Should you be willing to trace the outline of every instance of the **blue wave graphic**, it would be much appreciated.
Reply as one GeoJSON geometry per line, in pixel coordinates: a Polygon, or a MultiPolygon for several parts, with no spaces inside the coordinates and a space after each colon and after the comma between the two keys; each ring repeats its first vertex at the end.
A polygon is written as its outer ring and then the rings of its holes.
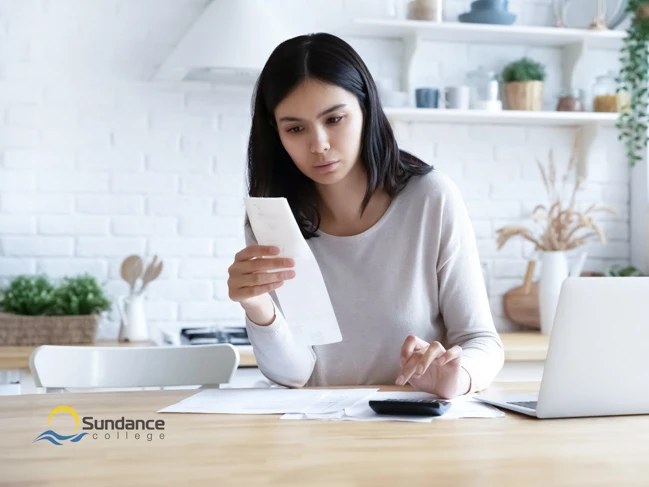
{"type": "Polygon", "coordinates": [[[57,446],[62,446],[62,444],[58,442],[53,438],[49,436],[44,436],[39,438],[38,438],[33,442],[44,440],[46,440],[57,446]]]}
{"type": "Polygon", "coordinates": [[[47,430],[39,435],[33,442],[44,440],[48,441],[57,446],[63,446],[59,441],[68,441],[76,443],[89,433],[84,432],[77,435],[68,435],[70,436],[61,435],[52,430],[47,430]]]}

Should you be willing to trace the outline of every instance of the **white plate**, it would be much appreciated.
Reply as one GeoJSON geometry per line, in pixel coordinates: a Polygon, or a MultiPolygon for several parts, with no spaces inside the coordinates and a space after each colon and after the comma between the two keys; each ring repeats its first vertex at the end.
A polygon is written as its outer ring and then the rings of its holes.
{"type": "MultiPolygon", "coordinates": [[[[598,0],[554,0],[556,5],[565,5],[565,14],[564,21],[567,27],[574,28],[587,28],[593,21],[597,13],[598,0]]],[[[605,8],[606,12],[605,17],[608,26],[611,30],[618,25],[625,19],[628,14],[625,10],[629,0],[605,0],[605,8]]]]}

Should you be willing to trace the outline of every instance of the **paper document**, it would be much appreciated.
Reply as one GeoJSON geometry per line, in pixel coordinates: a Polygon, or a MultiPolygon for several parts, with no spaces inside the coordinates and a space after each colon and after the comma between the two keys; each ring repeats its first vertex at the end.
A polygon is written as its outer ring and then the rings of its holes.
{"type": "Polygon", "coordinates": [[[400,399],[406,399],[413,400],[434,398],[436,396],[422,392],[398,392],[378,392],[368,397],[362,399],[354,405],[343,410],[329,413],[290,413],[283,415],[280,419],[315,419],[345,421],[397,421],[420,422],[430,422],[434,420],[443,420],[463,418],[496,418],[505,416],[504,412],[496,408],[478,401],[471,396],[462,396],[452,399],[450,408],[443,416],[419,416],[379,415],[369,407],[369,400],[400,399]]]}
{"type": "Polygon", "coordinates": [[[377,389],[360,388],[362,389],[341,389],[329,390],[327,394],[301,412],[305,414],[328,414],[338,412],[342,412],[347,408],[352,406],[363,400],[368,398],[378,391],[377,389]]]}
{"type": "Polygon", "coordinates": [[[375,393],[379,389],[285,389],[265,388],[263,389],[207,389],[197,393],[177,403],[157,411],[161,413],[209,413],[232,414],[269,414],[300,413],[307,412],[315,414],[329,413],[342,410],[375,393]]]}
{"type": "Polygon", "coordinates": [[[340,330],[320,269],[312,252],[303,236],[287,202],[286,198],[247,198],[245,204],[252,229],[258,244],[280,247],[280,256],[293,258],[295,262],[295,277],[286,281],[275,291],[284,316],[296,340],[305,345],[321,345],[343,341],[340,330]]]}

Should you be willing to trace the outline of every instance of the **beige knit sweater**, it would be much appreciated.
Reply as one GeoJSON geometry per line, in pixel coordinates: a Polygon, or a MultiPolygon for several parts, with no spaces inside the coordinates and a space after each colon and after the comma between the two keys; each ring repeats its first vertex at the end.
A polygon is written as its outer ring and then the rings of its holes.
{"type": "MultiPolygon", "coordinates": [[[[502,344],[493,324],[472,225],[462,198],[455,184],[443,173],[435,170],[425,176],[413,177],[403,191],[395,198],[382,218],[368,230],[355,236],[339,237],[320,232],[320,236],[307,241],[320,267],[343,337],[342,342],[326,345],[309,347],[298,344],[292,337],[290,324],[284,318],[275,293],[270,293],[278,311],[275,320],[270,326],[258,326],[247,319],[247,328],[260,371],[271,381],[288,387],[315,386],[345,386],[394,384],[400,370],[400,347],[410,333],[430,342],[437,340],[447,347],[457,344],[463,348],[461,363],[471,377],[471,392],[487,388],[502,367],[504,356],[502,344]]],[[[256,243],[251,229],[246,226],[246,243],[256,243]]]]}

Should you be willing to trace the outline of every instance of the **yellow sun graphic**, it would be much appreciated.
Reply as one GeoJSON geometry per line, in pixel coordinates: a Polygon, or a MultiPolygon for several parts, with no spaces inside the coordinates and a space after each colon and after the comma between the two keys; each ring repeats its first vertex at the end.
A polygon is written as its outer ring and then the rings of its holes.
{"type": "Polygon", "coordinates": [[[75,422],[75,432],[79,426],[79,417],[76,411],[72,408],[68,406],[58,406],[51,411],[48,417],[48,427],[49,427],[52,419],[56,414],[64,412],[70,414],[74,418],[75,422]]]}

